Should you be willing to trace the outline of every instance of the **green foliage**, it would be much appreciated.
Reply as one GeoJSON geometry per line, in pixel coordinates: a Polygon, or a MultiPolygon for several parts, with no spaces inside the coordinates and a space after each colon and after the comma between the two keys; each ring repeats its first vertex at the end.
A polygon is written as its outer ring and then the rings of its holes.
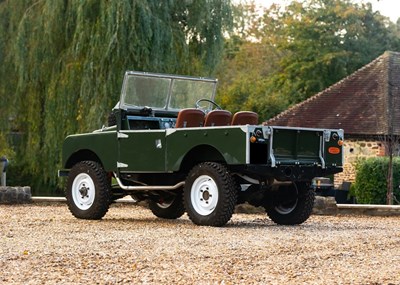
{"type": "Polygon", "coordinates": [[[364,4],[358,5],[346,0],[310,0],[303,3],[292,2],[283,13],[278,10],[271,10],[272,15],[280,20],[280,28],[265,26],[265,33],[275,32],[276,44],[278,49],[287,51],[279,60],[280,70],[274,74],[273,84],[279,88],[279,93],[287,97],[292,104],[303,100],[333,84],[388,50],[399,48],[398,44],[399,40],[395,41],[395,35],[386,27],[389,21],[377,13],[373,12],[370,4],[364,4]]]}
{"type": "MultiPolygon", "coordinates": [[[[359,161],[356,168],[357,172],[356,175],[356,179],[353,190],[356,197],[357,202],[363,204],[386,204],[387,182],[388,165],[389,161],[388,157],[381,157],[377,158],[371,158],[359,161]]],[[[393,163],[394,175],[393,179],[394,191],[394,196],[400,199],[400,190],[398,187],[400,184],[400,158],[394,158],[393,163]]]]}
{"type": "Polygon", "coordinates": [[[56,174],[60,164],[62,143],[65,136],[73,133],[89,131],[101,127],[111,109],[118,100],[124,72],[130,70],[211,76],[220,59],[223,46],[223,34],[232,25],[230,1],[214,0],[179,1],[175,0],[129,0],[109,1],[97,0],[75,1],[49,0],[0,1],[0,97],[2,97],[0,127],[2,133],[10,132],[9,118],[14,118],[13,123],[15,130],[23,134],[21,144],[16,148],[15,166],[21,171],[18,175],[28,175],[32,180],[24,182],[37,189],[47,187],[54,188],[58,182],[56,174]]]}
{"type": "MultiPolygon", "coordinates": [[[[230,107],[244,106],[260,113],[261,118],[265,120],[275,115],[289,106],[297,103],[332,85],[388,50],[400,50],[399,28],[377,12],[372,11],[371,4],[356,4],[348,0],[307,0],[305,1],[294,1],[284,9],[277,5],[272,5],[261,17],[249,12],[242,12],[247,18],[247,33],[243,33],[242,41],[234,41],[233,37],[230,44],[231,48],[226,55],[224,65],[219,74],[220,79],[228,77],[228,83],[220,91],[223,105],[230,107]]],[[[253,5],[241,7],[246,11],[254,10],[253,5]]]]}
{"type": "Polygon", "coordinates": [[[271,55],[267,60],[266,56],[270,54],[269,48],[259,43],[247,42],[249,43],[243,43],[238,47],[238,51],[233,60],[227,61],[220,65],[219,79],[220,81],[218,100],[223,106],[233,112],[244,110],[251,110],[268,117],[272,116],[280,112],[287,106],[287,102],[285,98],[270,92],[271,88],[268,77],[273,69],[274,58],[271,55]]]}
{"type": "Polygon", "coordinates": [[[10,146],[8,142],[7,138],[4,133],[0,133],[0,157],[5,156],[8,160],[12,160],[14,158],[15,154],[14,150],[10,146]]]}

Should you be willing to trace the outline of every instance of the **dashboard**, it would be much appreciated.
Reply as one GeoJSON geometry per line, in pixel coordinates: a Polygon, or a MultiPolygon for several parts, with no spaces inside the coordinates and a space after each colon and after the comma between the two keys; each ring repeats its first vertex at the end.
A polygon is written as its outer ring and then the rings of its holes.
{"type": "Polygon", "coordinates": [[[174,128],[176,123],[176,118],[153,117],[142,116],[127,116],[129,128],[131,130],[135,130],[156,129],[163,129],[174,128]]]}

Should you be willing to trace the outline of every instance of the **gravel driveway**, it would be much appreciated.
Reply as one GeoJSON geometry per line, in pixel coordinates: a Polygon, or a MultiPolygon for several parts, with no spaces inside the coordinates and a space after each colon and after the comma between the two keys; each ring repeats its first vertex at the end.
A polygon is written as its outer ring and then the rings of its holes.
{"type": "Polygon", "coordinates": [[[70,214],[65,204],[33,204],[13,206],[0,205],[0,284],[113,284],[117,283],[134,284],[335,284],[400,284],[400,236],[399,217],[313,216],[301,226],[277,226],[264,215],[235,214],[227,226],[220,228],[194,226],[186,217],[173,221],[156,219],[150,211],[142,207],[128,204],[114,204],[103,220],[97,221],[78,220],[70,214]]]}

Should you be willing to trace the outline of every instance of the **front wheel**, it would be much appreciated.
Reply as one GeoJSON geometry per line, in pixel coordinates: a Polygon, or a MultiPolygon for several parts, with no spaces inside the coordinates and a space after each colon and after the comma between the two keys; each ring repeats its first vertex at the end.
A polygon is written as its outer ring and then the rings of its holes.
{"type": "Polygon", "coordinates": [[[105,215],[109,208],[112,198],[110,183],[106,173],[99,163],[92,161],[83,161],[74,165],[69,173],[66,191],[67,204],[70,211],[75,217],[83,219],[91,219],[95,220],[100,219],[105,215]]]}
{"type": "Polygon", "coordinates": [[[315,195],[314,190],[310,188],[308,183],[292,183],[292,184],[280,187],[272,196],[266,209],[267,214],[271,220],[278,224],[285,225],[294,225],[303,223],[308,219],[312,212],[314,204],[315,195]]]}
{"type": "Polygon", "coordinates": [[[214,226],[223,226],[229,221],[233,214],[237,199],[237,194],[235,185],[233,179],[225,166],[221,164],[212,162],[205,162],[197,165],[189,173],[185,183],[184,196],[184,202],[187,214],[192,222],[199,225],[214,226]]]}

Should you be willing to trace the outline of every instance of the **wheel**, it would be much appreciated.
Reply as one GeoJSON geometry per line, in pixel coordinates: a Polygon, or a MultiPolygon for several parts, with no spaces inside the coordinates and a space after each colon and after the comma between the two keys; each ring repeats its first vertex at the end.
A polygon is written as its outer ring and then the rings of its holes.
{"type": "Polygon", "coordinates": [[[229,221],[233,214],[237,199],[237,191],[233,180],[226,167],[221,164],[212,162],[205,162],[197,165],[191,170],[185,182],[184,199],[185,208],[191,221],[196,224],[210,226],[223,226],[229,221]]]}
{"type": "Polygon", "coordinates": [[[291,185],[285,186],[281,186],[275,195],[272,196],[272,200],[266,208],[267,214],[271,220],[278,224],[285,225],[294,225],[303,223],[308,219],[312,212],[314,204],[315,195],[314,191],[310,188],[308,183],[292,183],[291,185]]]}
{"type": "Polygon", "coordinates": [[[178,191],[176,195],[172,195],[168,197],[163,198],[158,201],[150,200],[149,203],[149,207],[153,214],[158,217],[160,218],[169,219],[176,219],[182,216],[185,212],[184,203],[183,205],[182,191],[178,191]]]}
{"type": "Polygon", "coordinates": [[[83,161],[74,165],[71,170],[68,177],[66,192],[66,195],[68,207],[71,212],[75,217],[83,219],[92,219],[94,220],[101,219],[106,213],[112,200],[112,197],[110,183],[105,171],[99,163],[92,161],[83,161]]]}

